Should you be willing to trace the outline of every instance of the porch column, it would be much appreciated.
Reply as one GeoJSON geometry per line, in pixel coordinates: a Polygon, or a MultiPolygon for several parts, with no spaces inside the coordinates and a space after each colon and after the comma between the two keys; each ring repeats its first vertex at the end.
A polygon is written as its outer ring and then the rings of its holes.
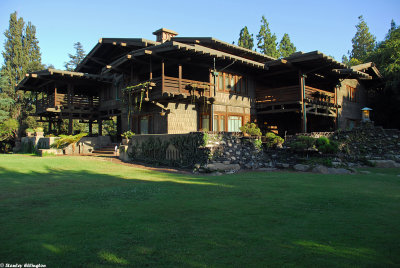
{"type": "Polygon", "coordinates": [[[300,87],[301,103],[302,107],[301,108],[302,119],[301,120],[301,129],[302,133],[307,133],[307,116],[306,112],[305,95],[305,79],[306,75],[302,73],[301,69],[299,72],[300,87]]]}
{"type": "Polygon", "coordinates": [[[335,124],[335,130],[339,129],[338,128],[338,123],[339,117],[338,108],[337,104],[338,104],[337,94],[340,88],[340,86],[338,85],[335,86],[335,90],[334,94],[335,92],[334,98],[336,111],[335,124]]]}
{"type": "Polygon", "coordinates": [[[121,119],[122,115],[118,115],[117,118],[117,138],[119,139],[121,137],[122,131],[122,121],[121,119]]]}
{"type": "Polygon", "coordinates": [[[73,95],[73,86],[70,84],[68,84],[68,104],[69,116],[68,121],[69,119],[68,130],[68,134],[71,135],[72,135],[73,131],[73,122],[72,115],[73,95]]]}
{"type": "Polygon", "coordinates": [[[179,94],[181,92],[182,82],[182,66],[180,63],[178,66],[178,82],[179,86],[178,90],[179,94]]]}
{"type": "Polygon", "coordinates": [[[165,69],[164,58],[161,63],[161,69],[162,85],[162,92],[164,92],[164,81],[165,77],[164,72],[165,74],[165,69]]]}
{"type": "Polygon", "coordinates": [[[50,116],[48,119],[48,124],[49,122],[48,127],[48,129],[49,135],[52,131],[52,119],[50,116]]]}
{"type": "Polygon", "coordinates": [[[98,135],[101,136],[102,136],[102,120],[100,119],[98,119],[98,135]]]}
{"type": "Polygon", "coordinates": [[[88,124],[89,130],[89,135],[92,135],[92,127],[93,121],[91,120],[89,120],[89,126],[88,124]]]}

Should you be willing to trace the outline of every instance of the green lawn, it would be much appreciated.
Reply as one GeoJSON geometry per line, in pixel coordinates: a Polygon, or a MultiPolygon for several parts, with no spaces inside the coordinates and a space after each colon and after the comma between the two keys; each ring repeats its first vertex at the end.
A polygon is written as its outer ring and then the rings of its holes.
{"type": "Polygon", "coordinates": [[[130,167],[85,157],[40,157],[17,155],[0,155],[0,263],[41,263],[51,267],[214,267],[400,267],[400,176],[400,169],[370,169],[373,173],[366,175],[323,175],[300,173],[262,173],[255,172],[221,176],[193,176],[162,173],[130,167]]]}

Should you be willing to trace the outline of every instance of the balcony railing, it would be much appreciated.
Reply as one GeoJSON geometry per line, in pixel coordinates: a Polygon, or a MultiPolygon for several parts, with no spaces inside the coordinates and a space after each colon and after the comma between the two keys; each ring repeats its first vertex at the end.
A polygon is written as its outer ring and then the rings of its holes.
{"type": "Polygon", "coordinates": [[[36,113],[41,113],[49,111],[49,109],[54,109],[54,111],[69,110],[93,110],[98,108],[100,101],[98,96],[73,95],[71,99],[69,99],[67,94],[55,93],[41,99],[37,100],[36,107],[36,113]]]}
{"type": "MultiPolygon", "coordinates": [[[[299,85],[294,86],[277,88],[275,88],[257,91],[256,103],[261,106],[266,105],[272,105],[275,103],[287,103],[301,101],[301,90],[299,85]]],[[[304,99],[306,102],[315,103],[322,105],[326,105],[330,106],[335,104],[335,93],[311,87],[307,86],[305,88],[305,97],[304,99]]]]}

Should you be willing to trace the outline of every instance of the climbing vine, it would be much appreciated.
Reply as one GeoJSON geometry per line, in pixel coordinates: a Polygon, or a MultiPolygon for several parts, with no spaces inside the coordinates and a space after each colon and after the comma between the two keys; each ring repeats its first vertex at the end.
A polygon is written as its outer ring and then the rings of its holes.
{"type": "Polygon", "coordinates": [[[207,160],[210,152],[206,146],[208,139],[208,133],[197,132],[195,133],[191,133],[187,135],[176,136],[167,141],[163,141],[159,138],[150,137],[140,143],[136,141],[132,143],[129,156],[133,161],[133,159],[156,164],[169,165],[190,168],[194,166],[194,164],[199,163],[204,164],[207,160]],[[172,145],[179,151],[180,157],[176,159],[166,159],[166,153],[169,145],[172,145]]]}
{"type": "Polygon", "coordinates": [[[130,119],[132,115],[135,110],[140,111],[141,111],[143,100],[144,94],[147,93],[151,85],[151,81],[147,81],[147,82],[140,83],[132,86],[128,86],[128,87],[122,89],[122,92],[124,97],[124,101],[127,105],[128,111],[128,123],[130,126],[130,119]]]}

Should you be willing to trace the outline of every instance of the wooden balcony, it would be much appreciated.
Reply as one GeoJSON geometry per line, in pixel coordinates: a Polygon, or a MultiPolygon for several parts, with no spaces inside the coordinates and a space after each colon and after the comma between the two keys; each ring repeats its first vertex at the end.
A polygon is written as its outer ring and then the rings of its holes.
{"type": "MultiPolygon", "coordinates": [[[[300,103],[302,99],[301,96],[301,87],[297,85],[295,86],[276,88],[256,91],[256,96],[257,94],[256,100],[257,108],[262,108],[270,106],[279,104],[296,103],[300,103]]],[[[307,86],[305,88],[305,96],[304,101],[308,103],[331,107],[335,107],[335,93],[307,86]]]]}
{"type": "MultiPolygon", "coordinates": [[[[167,96],[169,97],[180,96],[184,98],[189,98],[193,96],[200,98],[201,97],[211,97],[211,84],[207,82],[197,81],[195,80],[181,79],[173,77],[163,76],[165,77],[158,77],[151,79],[151,82],[154,83],[150,88],[148,94],[145,96],[148,98],[156,99],[167,96]]],[[[143,81],[137,84],[145,82],[143,81]]]]}
{"type": "Polygon", "coordinates": [[[41,114],[47,112],[75,112],[84,111],[91,112],[97,110],[100,102],[99,97],[95,96],[73,95],[71,99],[69,99],[67,94],[54,93],[36,101],[36,114],[41,114]]]}

